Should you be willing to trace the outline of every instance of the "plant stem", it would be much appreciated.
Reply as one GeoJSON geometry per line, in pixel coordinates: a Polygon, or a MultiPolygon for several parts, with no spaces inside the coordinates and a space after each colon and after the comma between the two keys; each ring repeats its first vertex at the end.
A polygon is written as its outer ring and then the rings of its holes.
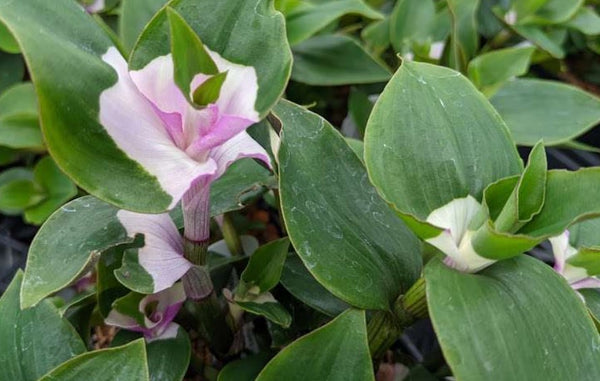
{"type": "Polygon", "coordinates": [[[421,276],[406,293],[398,298],[394,304],[393,312],[387,311],[376,311],[372,316],[367,325],[368,340],[371,354],[374,359],[380,359],[394,342],[399,339],[404,329],[412,324],[417,320],[428,316],[427,308],[425,280],[421,276]]]}
{"type": "Polygon", "coordinates": [[[244,254],[242,244],[234,225],[230,214],[226,212],[223,216],[223,223],[221,228],[226,245],[229,250],[233,256],[239,256],[244,254]]]}

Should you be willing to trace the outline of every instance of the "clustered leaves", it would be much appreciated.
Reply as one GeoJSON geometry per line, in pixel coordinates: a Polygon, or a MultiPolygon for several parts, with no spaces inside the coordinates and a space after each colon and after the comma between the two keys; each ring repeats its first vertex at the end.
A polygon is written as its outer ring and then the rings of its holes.
{"type": "Polygon", "coordinates": [[[19,271],[0,300],[0,374],[12,380],[366,380],[455,378],[459,380],[597,380],[600,376],[600,218],[600,166],[573,171],[549,169],[546,146],[599,150],[576,140],[600,122],[600,98],[578,87],[595,79],[574,69],[600,53],[600,20],[596,1],[554,0],[95,0],[0,0],[0,165],[12,165],[0,174],[0,212],[42,225],[30,246],[25,273],[19,271]],[[442,353],[435,359],[411,358],[397,343],[405,329],[429,317],[442,353]],[[552,250],[554,269],[530,254],[541,243],[552,250]],[[530,147],[524,163],[516,146],[530,147]]]}

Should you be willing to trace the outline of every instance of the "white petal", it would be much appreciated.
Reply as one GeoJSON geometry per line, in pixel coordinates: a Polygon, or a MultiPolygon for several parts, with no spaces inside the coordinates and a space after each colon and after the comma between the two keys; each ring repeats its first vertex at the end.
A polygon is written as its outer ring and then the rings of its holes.
{"type": "Polygon", "coordinates": [[[477,200],[470,195],[466,197],[455,199],[443,206],[431,212],[425,221],[442,229],[449,230],[454,242],[458,245],[462,236],[464,235],[472,219],[481,207],[477,200]]]}
{"type": "Polygon", "coordinates": [[[555,260],[554,268],[558,273],[563,274],[564,272],[567,259],[576,254],[577,250],[569,244],[569,231],[567,230],[561,234],[561,235],[549,238],[552,248],[555,260]]]}
{"type": "Polygon", "coordinates": [[[138,262],[151,276],[154,282],[154,293],[161,291],[170,287],[188,271],[192,264],[183,257],[183,243],[178,231],[168,214],[142,214],[121,210],[117,214],[119,221],[125,228],[128,235],[132,237],[138,234],[144,234],[144,246],[138,250],[138,262]]]}
{"type": "Polygon", "coordinates": [[[193,181],[200,176],[214,173],[216,169],[215,163],[209,160],[199,163],[194,160],[175,145],[168,132],[163,121],[155,111],[152,104],[143,94],[139,92],[129,75],[127,64],[116,48],[111,47],[102,58],[106,62],[114,68],[118,75],[118,81],[111,88],[104,90],[100,96],[100,121],[119,148],[133,160],[137,162],[149,173],[155,176],[165,192],[172,196],[171,208],[175,206],[193,181]]]}
{"type": "Polygon", "coordinates": [[[210,155],[211,157],[217,164],[218,169],[215,178],[220,177],[233,162],[242,158],[253,158],[261,160],[270,167],[271,167],[270,157],[262,146],[255,141],[247,132],[243,131],[221,145],[211,150],[210,155]]]}

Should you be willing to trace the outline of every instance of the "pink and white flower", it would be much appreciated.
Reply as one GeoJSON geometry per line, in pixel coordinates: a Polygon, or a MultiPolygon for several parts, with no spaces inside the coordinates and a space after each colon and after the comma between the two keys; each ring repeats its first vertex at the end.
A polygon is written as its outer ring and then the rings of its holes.
{"type": "Polygon", "coordinates": [[[567,230],[559,236],[549,238],[555,259],[554,270],[563,276],[571,286],[575,290],[587,288],[600,288],[600,279],[594,276],[588,274],[588,270],[583,267],[575,266],[569,263],[569,259],[578,254],[578,250],[569,244],[569,231],[567,230]]]}
{"type": "MultiPolygon", "coordinates": [[[[228,72],[217,101],[202,108],[193,107],[174,81],[174,64],[171,54],[157,57],[141,70],[129,71],[127,63],[115,47],[111,47],[102,58],[118,74],[118,80],[113,86],[103,91],[100,97],[100,122],[119,148],[157,179],[163,190],[172,197],[170,209],[183,199],[184,216],[206,215],[208,208],[210,183],[222,175],[230,164],[240,158],[249,157],[259,159],[270,165],[270,159],[265,150],[245,132],[246,128],[259,121],[259,115],[255,108],[258,86],[255,68],[230,62],[211,50],[206,49],[220,72],[228,72]]],[[[185,237],[194,243],[208,240],[209,217],[196,218],[185,218],[185,237]]],[[[191,93],[212,76],[200,73],[195,76],[190,85],[191,93]]]]}
{"type": "Polygon", "coordinates": [[[129,330],[143,333],[144,337],[149,341],[160,339],[172,338],[177,335],[178,325],[172,322],[186,298],[186,296],[181,283],[177,283],[172,287],[158,293],[149,295],[141,299],[138,305],[138,310],[139,314],[138,319],[113,309],[105,319],[105,323],[111,325],[120,327],[129,330]]]}

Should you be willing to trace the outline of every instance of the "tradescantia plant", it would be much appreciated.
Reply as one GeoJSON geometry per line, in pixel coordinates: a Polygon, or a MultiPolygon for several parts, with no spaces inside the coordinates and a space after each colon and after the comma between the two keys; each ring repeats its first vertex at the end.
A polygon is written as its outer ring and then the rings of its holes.
{"type": "Polygon", "coordinates": [[[532,79],[508,80],[526,73],[533,52],[561,56],[539,41],[540,48],[514,46],[481,53],[475,14],[499,45],[509,40],[506,30],[533,39],[556,28],[578,28],[593,34],[593,16],[578,3],[445,1],[333,1],[199,0],[92,2],[25,0],[0,0],[0,23],[24,57],[37,96],[41,128],[50,156],[35,166],[60,167],[86,194],[62,206],[43,224],[30,246],[25,272],[18,272],[0,300],[0,380],[179,380],[370,380],[407,379],[510,380],[597,380],[600,376],[600,339],[599,254],[600,172],[597,166],[576,171],[548,170],[545,145],[564,144],[597,122],[598,99],[570,86],[532,79]],[[357,87],[350,94],[350,117],[365,142],[345,139],[325,118],[292,101],[303,97],[301,86],[381,83],[375,102],[357,87]],[[435,371],[405,358],[391,360],[404,333],[426,317],[431,320],[445,365],[435,371]],[[563,98],[575,103],[583,116],[558,130],[522,127],[544,107],[563,98]],[[368,21],[362,33],[365,44],[345,34],[332,34],[337,19],[368,21]],[[527,254],[549,240],[554,268],[527,254]],[[523,163],[515,144],[534,146],[523,163]],[[403,55],[391,71],[389,51],[403,55]],[[347,63],[332,60],[332,52],[354,58],[347,63]],[[554,89],[533,100],[526,95],[541,89],[554,89]],[[528,100],[526,115],[518,97],[528,100]],[[273,220],[270,236],[263,223],[273,220]],[[117,13],[119,29],[111,29],[117,13]]]}

